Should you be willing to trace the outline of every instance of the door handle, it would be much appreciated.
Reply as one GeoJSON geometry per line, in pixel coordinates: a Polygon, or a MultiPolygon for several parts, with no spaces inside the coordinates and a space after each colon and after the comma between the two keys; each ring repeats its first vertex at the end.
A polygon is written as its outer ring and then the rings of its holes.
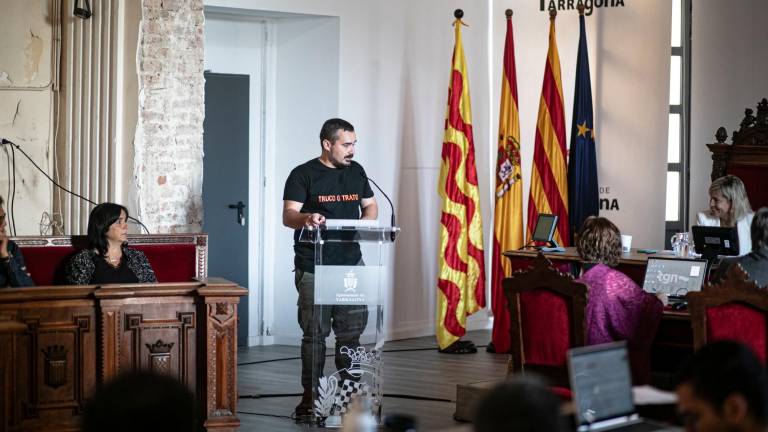
{"type": "Polygon", "coordinates": [[[244,210],[246,206],[242,201],[238,201],[238,203],[236,204],[232,204],[228,205],[228,208],[237,210],[236,222],[242,226],[246,225],[245,215],[244,214],[244,210]]]}

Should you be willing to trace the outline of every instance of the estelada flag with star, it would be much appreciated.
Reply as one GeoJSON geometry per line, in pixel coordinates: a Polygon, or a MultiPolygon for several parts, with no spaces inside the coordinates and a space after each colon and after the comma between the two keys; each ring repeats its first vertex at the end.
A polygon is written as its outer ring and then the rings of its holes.
{"type": "Polygon", "coordinates": [[[494,221],[494,228],[491,295],[491,305],[494,316],[492,339],[495,350],[499,353],[509,352],[511,346],[510,327],[510,320],[507,303],[502,286],[503,279],[511,275],[511,263],[502,253],[509,250],[519,249],[523,244],[523,211],[522,200],[523,192],[520,161],[520,131],[512,18],[512,10],[506,10],[506,35],[502,69],[502,81],[497,153],[494,221]]]}
{"type": "Polygon", "coordinates": [[[569,217],[572,236],[576,234],[586,218],[593,215],[597,216],[599,212],[599,196],[596,157],[596,147],[593,123],[593,111],[590,75],[585,27],[585,17],[581,8],[579,17],[580,23],[580,33],[577,60],[571,138],[568,171],[569,217]]]}
{"type": "Polygon", "coordinates": [[[472,127],[469,85],[460,28],[463,24],[457,10],[457,18],[454,23],[455,31],[455,42],[450,75],[438,191],[442,201],[439,233],[440,239],[438,263],[438,286],[436,336],[440,349],[444,349],[458,341],[466,332],[466,318],[485,306],[485,271],[483,247],[483,236],[472,127]]]}
{"type": "Polygon", "coordinates": [[[556,11],[551,9],[550,14],[549,45],[537,120],[533,160],[531,175],[531,186],[528,204],[527,235],[530,240],[539,214],[553,214],[558,216],[557,227],[553,237],[559,245],[565,246],[569,244],[568,194],[564,108],[560,64],[556,41],[555,23],[556,11]]]}

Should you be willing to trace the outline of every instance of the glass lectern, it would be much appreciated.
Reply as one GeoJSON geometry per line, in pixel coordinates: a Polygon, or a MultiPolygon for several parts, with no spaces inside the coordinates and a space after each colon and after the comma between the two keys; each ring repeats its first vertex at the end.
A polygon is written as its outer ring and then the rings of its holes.
{"type": "Polygon", "coordinates": [[[314,294],[312,344],[312,376],[315,387],[313,401],[315,424],[329,428],[340,427],[344,416],[352,410],[370,410],[373,417],[380,423],[383,399],[381,350],[384,342],[383,325],[383,291],[386,281],[386,249],[394,240],[399,227],[349,226],[327,226],[316,229],[305,229],[300,234],[300,241],[314,244],[315,254],[314,294]]]}

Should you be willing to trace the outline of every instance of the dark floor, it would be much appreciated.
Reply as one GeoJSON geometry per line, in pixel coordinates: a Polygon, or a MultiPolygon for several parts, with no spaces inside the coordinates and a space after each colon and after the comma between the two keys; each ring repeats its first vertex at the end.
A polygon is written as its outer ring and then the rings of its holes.
{"type": "MultiPolygon", "coordinates": [[[[389,342],[384,345],[384,415],[394,413],[407,414],[416,417],[419,431],[434,431],[450,429],[462,425],[452,419],[455,409],[456,385],[503,378],[506,371],[507,355],[486,353],[484,347],[490,339],[490,330],[469,332],[464,339],[471,340],[480,347],[477,353],[459,355],[438,353],[434,336],[389,342]]],[[[295,424],[289,417],[300,398],[301,387],[299,383],[300,364],[298,346],[271,345],[239,349],[238,379],[240,399],[238,411],[242,431],[291,431],[306,430],[305,426],[295,424]],[[291,393],[295,396],[280,396],[291,393]],[[248,396],[262,396],[254,399],[248,396]]]]}

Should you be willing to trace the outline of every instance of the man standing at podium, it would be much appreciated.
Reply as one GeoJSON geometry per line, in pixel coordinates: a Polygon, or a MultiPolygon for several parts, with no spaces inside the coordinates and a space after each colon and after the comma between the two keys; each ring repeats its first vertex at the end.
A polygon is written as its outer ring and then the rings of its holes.
{"type": "MultiPolygon", "coordinates": [[[[359,339],[367,323],[368,311],[366,305],[348,306],[314,306],[314,244],[298,242],[302,229],[324,225],[327,219],[376,219],[378,211],[376,201],[364,170],[361,165],[353,160],[357,140],[353,125],[344,120],[335,118],[325,121],[320,132],[321,155],[293,169],[286,181],[284,192],[283,225],[294,229],[295,273],[295,285],[298,292],[298,321],[303,333],[301,348],[303,397],[295,410],[296,421],[312,421],[312,396],[317,387],[317,378],[323,375],[326,345],[325,341],[332,328],[336,337],[335,356],[336,368],[341,371],[349,366],[349,359],[340,353],[340,347],[359,347],[359,339]]],[[[359,245],[355,243],[327,243],[323,248],[323,264],[352,265],[363,263],[359,245]]]]}

